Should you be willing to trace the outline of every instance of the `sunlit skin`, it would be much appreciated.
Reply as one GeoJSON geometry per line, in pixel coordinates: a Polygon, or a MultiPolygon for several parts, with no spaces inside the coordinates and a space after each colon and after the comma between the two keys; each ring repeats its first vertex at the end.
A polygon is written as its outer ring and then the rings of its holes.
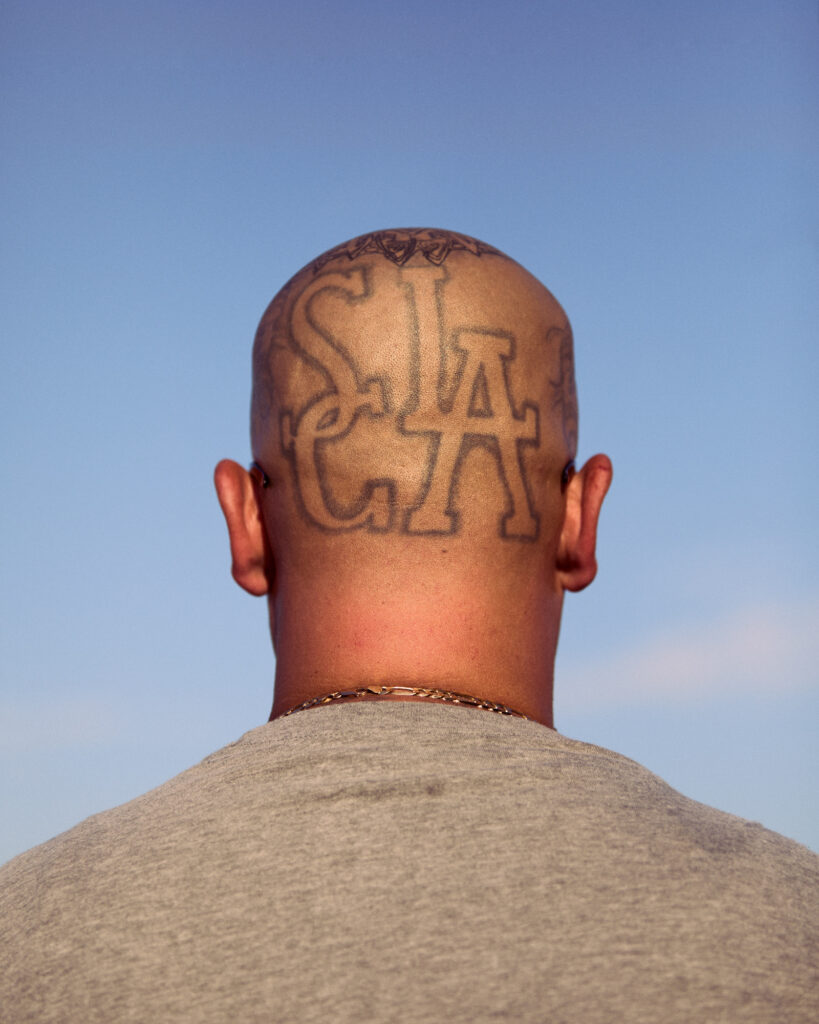
{"type": "Polygon", "coordinates": [[[216,467],[215,483],[229,532],[235,581],[251,594],[267,597],[276,664],[272,717],[323,693],[377,684],[449,689],[505,704],[552,728],[553,671],[564,592],[583,589],[595,576],[596,522],[613,472],[608,457],[596,454],[576,473],[569,466],[575,455],[577,417],[569,320],[553,296],[522,267],[487,245],[451,232],[411,229],[374,233],[336,248],[305,267],[276,296],[261,321],[254,350],[254,393],[251,428],[254,470],[225,459],[216,467]]]}

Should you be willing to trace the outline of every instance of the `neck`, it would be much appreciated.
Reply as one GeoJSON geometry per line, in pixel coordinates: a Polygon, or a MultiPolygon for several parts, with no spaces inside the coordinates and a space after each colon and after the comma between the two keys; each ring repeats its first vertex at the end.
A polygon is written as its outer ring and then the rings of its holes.
{"type": "MultiPolygon", "coordinates": [[[[278,658],[272,716],[276,718],[296,706],[332,692],[367,687],[406,687],[453,691],[513,708],[530,718],[552,728],[553,667],[560,613],[560,597],[540,591],[519,595],[514,605],[505,594],[466,591],[455,582],[443,580],[432,586],[428,579],[419,594],[408,586],[342,590],[337,587],[283,586],[271,604],[271,624],[278,658]]],[[[368,695],[366,699],[401,700],[432,699],[404,694],[368,695]]],[[[469,708],[463,713],[483,713],[469,708]]]]}

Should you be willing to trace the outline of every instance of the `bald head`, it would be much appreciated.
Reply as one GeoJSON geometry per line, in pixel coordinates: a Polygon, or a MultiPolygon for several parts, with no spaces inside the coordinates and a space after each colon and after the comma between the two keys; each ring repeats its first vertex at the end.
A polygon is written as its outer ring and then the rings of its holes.
{"type": "Polygon", "coordinates": [[[463,235],[436,229],[398,229],[363,235],[318,257],[286,283],[262,317],[254,348],[252,439],[255,466],[250,475],[235,462],[220,462],[215,481],[231,538],[234,577],[247,591],[267,597],[277,658],[274,715],[331,690],[388,682],[450,688],[517,707],[546,724],[551,724],[551,678],[564,590],[579,590],[594,578],[596,518],[612,472],[605,456],[594,456],[576,476],[570,471],[578,435],[571,332],[567,318],[550,292],[518,264],[490,246],[463,235]]]}
{"type": "Polygon", "coordinates": [[[532,544],[557,528],[561,509],[561,473],[575,454],[577,427],[571,332],[566,315],[551,294],[521,266],[490,246],[469,237],[438,229],[398,229],[371,233],[334,248],[305,267],[276,296],[261,321],[255,342],[252,435],[254,455],[286,503],[295,531],[314,530],[317,538],[352,531],[409,538],[493,539],[512,545],[532,544]]]}

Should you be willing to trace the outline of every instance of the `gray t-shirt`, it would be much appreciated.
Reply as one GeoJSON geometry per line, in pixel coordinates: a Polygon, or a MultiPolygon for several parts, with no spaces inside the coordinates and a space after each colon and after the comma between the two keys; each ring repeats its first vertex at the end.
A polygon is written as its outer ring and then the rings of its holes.
{"type": "Polygon", "coordinates": [[[819,1020],[816,983],[818,858],[805,848],[761,827],[688,800],[637,764],[620,755],[564,737],[536,723],[469,709],[424,703],[372,702],[314,708],[260,727],[150,793],[89,820],[0,868],[0,1016],[3,1022],[328,1022],[481,1022],[502,1020],[558,1024],[795,1023],[819,1020]]]}

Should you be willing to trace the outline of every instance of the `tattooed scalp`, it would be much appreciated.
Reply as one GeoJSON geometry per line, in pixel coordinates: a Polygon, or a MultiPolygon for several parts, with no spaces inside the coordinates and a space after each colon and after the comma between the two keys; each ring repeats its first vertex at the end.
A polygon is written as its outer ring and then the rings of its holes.
{"type": "Polygon", "coordinates": [[[576,454],[577,416],[571,329],[563,310],[544,286],[501,251],[468,236],[444,230],[412,228],[372,232],[335,247],[311,262],[282,288],[264,314],[255,339],[252,432],[254,455],[272,482],[281,512],[279,528],[324,537],[347,535],[441,540],[469,537],[471,531],[506,545],[533,545],[560,515],[560,470],[576,454]]]}

